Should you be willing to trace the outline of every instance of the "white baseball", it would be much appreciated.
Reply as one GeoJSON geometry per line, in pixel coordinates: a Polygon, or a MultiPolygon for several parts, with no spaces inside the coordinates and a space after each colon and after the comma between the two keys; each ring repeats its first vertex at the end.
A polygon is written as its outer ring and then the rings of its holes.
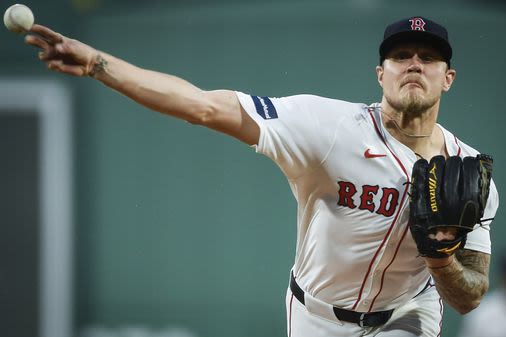
{"type": "Polygon", "coordinates": [[[22,4],[14,4],[8,8],[5,12],[4,17],[4,23],[7,28],[11,31],[20,34],[25,33],[30,30],[34,22],[34,16],[30,8],[22,4]]]}

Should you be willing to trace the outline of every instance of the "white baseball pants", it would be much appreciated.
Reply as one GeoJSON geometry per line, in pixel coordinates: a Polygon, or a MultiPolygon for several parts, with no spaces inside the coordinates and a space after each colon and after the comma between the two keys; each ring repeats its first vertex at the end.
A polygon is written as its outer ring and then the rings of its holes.
{"type": "Polygon", "coordinates": [[[377,327],[361,327],[357,324],[338,320],[333,314],[326,314],[330,309],[323,304],[318,305],[318,301],[309,301],[311,312],[293,296],[289,288],[286,297],[287,319],[287,337],[440,337],[443,311],[443,304],[435,286],[431,286],[404,305],[394,310],[392,316],[385,325],[377,327]]]}

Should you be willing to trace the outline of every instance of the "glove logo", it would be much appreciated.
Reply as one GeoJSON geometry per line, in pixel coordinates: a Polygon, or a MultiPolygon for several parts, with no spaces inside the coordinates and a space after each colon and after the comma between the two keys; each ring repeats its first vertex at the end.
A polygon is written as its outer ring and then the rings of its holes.
{"type": "Polygon", "coordinates": [[[436,175],[436,166],[435,163],[433,167],[429,172],[429,186],[430,204],[432,212],[436,212],[438,211],[438,207],[436,197],[437,176],[436,175]]]}
{"type": "Polygon", "coordinates": [[[453,254],[455,250],[459,248],[461,244],[461,242],[458,242],[457,244],[452,247],[447,247],[439,249],[437,249],[437,252],[444,253],[448,255],[452,255],[453,254]]]}

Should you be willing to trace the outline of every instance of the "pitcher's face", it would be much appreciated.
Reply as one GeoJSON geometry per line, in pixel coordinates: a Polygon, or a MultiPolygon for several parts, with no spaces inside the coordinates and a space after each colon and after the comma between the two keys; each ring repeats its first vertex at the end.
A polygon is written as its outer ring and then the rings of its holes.
{"type": "Polygon", "coordinates": [[[413,114],[418,114],[425,111],[433,106],[440,100],[442,93],[449,90],[455,76],[455,70],[449,69],[441,54],[435,49],[429,46],[424,46],[416,44],[404,44],[393,48],[387,55],[382,65],[376,68],[379,82],[383,89],[383,94],[387,101],[395,110],[413,114]]]}

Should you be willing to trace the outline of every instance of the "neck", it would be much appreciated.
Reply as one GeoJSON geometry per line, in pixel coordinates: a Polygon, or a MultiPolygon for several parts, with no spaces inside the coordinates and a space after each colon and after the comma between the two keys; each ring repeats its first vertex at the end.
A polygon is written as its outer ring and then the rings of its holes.
{"type": "Polygon", "coordinates": [[[444,154],[444,138],[440,129],[436,127],[436,123],[439,109],[439,102],[425,111],[414,113],[396,110],[383,98],[381,105],[382,119],[384,126],[393,137],[408,147],[416,153],[427,159],[439,154],[444,154]]]}

